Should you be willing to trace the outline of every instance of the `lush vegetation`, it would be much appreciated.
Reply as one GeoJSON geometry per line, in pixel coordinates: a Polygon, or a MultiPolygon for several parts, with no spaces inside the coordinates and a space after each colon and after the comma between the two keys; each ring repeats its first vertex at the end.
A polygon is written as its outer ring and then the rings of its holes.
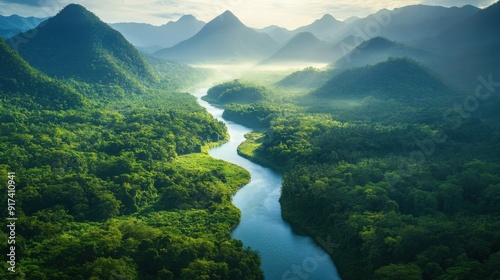
{"type": "Polygon", "coordinates": [[[270,94],[270,90],[268,88],[248,82],[244,82],[240,80],[233,80],[235,81],[226,82],[215,86],[209,89],[205,98],[206,100],[222,104],[233,103],[250,103],[259,101],[264,99],[270,94]]]}
{"type": "Polygon", "coordinates": [[[60,78],[70,78],[89,83],[114,84],[126,89],[131,92],[140,92],[145,89],[143,84],[154,83],[157,79],[151,67],[134,47],[118,32],[80,5],[72,4],[67,6],[59,13],[45,22],[40,26],[26,34],[20,34],[9,40],[12,47],[30,64],[50,76],[60,78]]]}
{"type": "Polygon", "coordinates": [[[429,97],[438,98],[453,93],[448,87],[432,73],[420,65],[416,61],[406,58],[391,58],[386,61],[372,66],[367,66],[348,70],[336,76],[312,93],[313,96],[331,98],[355,98],[364,97],[372,95],[386,100],[391,99],[395,99],[400,101],[413,102],[429,97]]]}
{"type": "MultiPolygon", "coordinates": [[[[0,177],[7,182],[9,172],[15,172],[16,192],[14,196],[16,221],[16,275],[9,272],[7,262],[2,262],[0,273],[2,279],[133,279],[263,279],[258,254],[230,236],[230,230],[238,224],[240,212],[230,201],[234,192],[250,180],[248,173],[239,167],[214,159],[203,153],[209,147],[228,139],[225,126],[202,108],[190,94],[172,91],[200,78],[203,73],[174,63],[162,65],[159,61],[153,69],[164,72],[154,73],[163,82],[156,83],[150,80],[140,81],[140,94],[130,94],[131,85],[117,81],[110,83],[94,82],[76,77],[65,80],[50,78],[33,68],[4,43],[0,41],[0,57],[4,63],[0,69],[0,177]],[[177,68],[187,70],[177,76],[169,77],[167,70],[177,68]]],[[[8,252],[8,229],[5,223],[0,234],[0,251],[8,252]]],[[[3,217],[8,217],[7,206],[0,210],[3,217]]],[[[128,74],[133,75],[125,68],[120,68],[128,74]]]]}
{"type": "Polygon", "coordinates": [[[500,196],[500,159],[498,115],[491,110],[499,103],[498,97],[492,95],[477,101],[477,107],[473,108],[463,100],[472,100],[471,96],[461,95],[447,87],[431,73],[407,59],[392,59],[382,64],[348,71],[331,78],[325,85],[306,97],[273,97],[264,102],[241,105],[227,105],[228,116],[237,116],[259,130],[268,125],[264,134],[248,134],[248,141],[238,149],[242,155],[285,172],[280,202],[284,219],[315,237],[321,245],[327,240],[331,246],[326,248],[332,256],[343,279],[497,279],[500,272],[500,225],[498,221],[500,196]],[[457,107],[456,99],[466,107],[457,107]]]}
{"type": "Polygon", "coordinates": [[[317,68],[312,67],[308,67],[302,70],[294,72],[276,83],[277,86],[285,87],[290,88],[316,88],[320,86],[326,82],[332,76],[334,71],[327,71],[321,70],[317,68]]]}

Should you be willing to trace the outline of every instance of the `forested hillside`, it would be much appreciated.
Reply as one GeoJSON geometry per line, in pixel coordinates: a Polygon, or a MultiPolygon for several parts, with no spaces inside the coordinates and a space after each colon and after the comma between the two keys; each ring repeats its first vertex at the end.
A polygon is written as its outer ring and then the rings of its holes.
{"type": "Polygon", "coordinates": [[[70,78],[89,83],[118,84],[123,88],[127,88],[131,91],[139,91],[143,89],[142,84],[154,82],[156,78],[151,68],[135,48],[118,32],[112,28],[82,6],[75,4],[70,4],[55,16],[47,20],[35,31],[37,35],[29,40],[23,38],[32,38],[27,34],[22,33],[10,40],[13,48],[34,67],[53,77],[69,79],[70,78]]]}
{"type": "Polygon", "coordinates": [[[452,90],[437,77],[408,59],[392,59],[373,66],[350,70],[335,76],[323,86],[304,97],[290,97],[282,90],[262,102],[242,105],[227,105],[225,115],[234,120],[259,129],[267,128],[264,132],[248,135],[248,140],[238,148],[241,155],[285,172],[280,201],[284,218],[296,227],[315,237],[329,251],[343,279],[496,279],[500,263],[500,225],[498,215],[500,158],[498,117],[490,111],[498,104],[498,97],[492,95],[482,99],[475,111],[468,107],[461,116],[453,107],[454,102],[472,98],[452,90]]]}
{"type": "MultiPolygon", "coordinates": [[[[155,79],[137,81],[142,93],[130,94],[134,88],[115,80],[105,82],[72,77],[62,80],[50,78],[32,67],[4,42],[0,40],[0,141],[0,177],[15,185],[15,193],[8,193],[15,206],[1,209],[2,218],[16,216],[15,243],[8,243],[9,229],[5,225],[0,233],[0,250],[7,252],[15,245],[15,275],[8,270],[12,265],[2,261],[0,275],[4,279],[52,279],[216,279],[263,279],[258,254],[230,237],[230,231],[239,223],[240,211],[231,204],[231,196],[250,180],[248,172],[234,165],[213,159],[206,154],[207,148],[228,139],[226,128],[197,103],[195,97],[174,90],[206,77],[209,73],[171,62],[156,61],[154,68],[140,58],[155,79]]],[[[127,78],[135,75],[131,69],[119,67],[127,78]]],[[[97,74],[86,68],[90,76],[97,74]]]]}

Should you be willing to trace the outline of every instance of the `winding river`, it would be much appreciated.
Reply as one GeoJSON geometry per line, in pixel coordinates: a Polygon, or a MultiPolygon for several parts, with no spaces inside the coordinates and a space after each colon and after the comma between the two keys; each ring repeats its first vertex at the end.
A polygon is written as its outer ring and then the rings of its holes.
{"type": "Polygon", "coordinates": [[[295,234],[290,226],[282,219],[279,201],[282,178],[280,174],[252,162],[242,157],[237,154],[237,147],[245,140],[244,135],[252,129],[222,119],[223,109],[214,106],[200,99],[207,91],[207,87],[193,91],[193,95],[197,97],[200,104],[208,110],[212,115],[226,124],[230,137],[230,141],[222,146],[211,149],[209,153],[215,158],[221,159],[238,165],[249,171],[251,175],[251,182],[237,192],[233,198],[233,204],[241,210],[241,221],[232,234],[233,238],[242,240],[244,245],[258,251],[262,260],[262,267],[266,280],[301,280],[305,279],[318,280],[340,279],[331,258],[309,237],[295,234]]]}

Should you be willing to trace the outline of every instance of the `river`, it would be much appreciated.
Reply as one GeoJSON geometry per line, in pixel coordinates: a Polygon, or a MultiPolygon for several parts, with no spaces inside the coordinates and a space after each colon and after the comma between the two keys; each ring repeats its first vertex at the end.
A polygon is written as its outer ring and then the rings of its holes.
{"type": "Polygon", "coordinates": [[[239,190],[233,197],[233,204],[241,210],[241,221],[232,233],[232,237],[243,241],[244,246],[248,246],[258,251],[262,260],[262,268],[266,279],[271,280],[328,280],[340,279],[332,260],[323,249],[318,246],[310,237],[295,234],[290,226],[282,219],[279,201],[282,178],[280,174],[252,162],[242,157],[237,154],[237,147],[245,140],[244,135],[252,129],[227,121],[222,118],[223,109],[214,106],[200,99],[207,91],[207,87],[193,91],[193,95],[197,97],[199,102],[212,115],[226,124],[230,137],[230,141],[219,147],[211,149],[209,153],[212,157],[224,160],[240,166],[249,171],[251,175],[251,182],[239,190]]]}

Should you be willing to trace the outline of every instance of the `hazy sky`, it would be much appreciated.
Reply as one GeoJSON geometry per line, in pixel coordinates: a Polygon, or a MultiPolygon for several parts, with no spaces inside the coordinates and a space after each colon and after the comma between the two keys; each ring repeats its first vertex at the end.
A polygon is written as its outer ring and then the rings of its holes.
{"type": "Polygon", "coordinates": [[[414,4],[423,4],[447,6],[461,6],[469,4],[482,8],[491,5],[495,0],[364,0],[310,0],[306,1],[274,0],[214,0],[210,1],[194,0],[0,0],[0,14],[5,15],[18,14],[24,16],[32,16],[43,17],[52,16],[69,3],[77,3],[81,4],[105,21],[110,23],[119,22],[143,22],[160,25],[172,20],[177,20],[181,15],[191,14],[203,21],[209,21],[226,10],[232,11],[242,22],[251,27],[263,27],[274,24],[293,29],[310,23],[327,13],[340,20],[353,16],[364,17],[383,8],[391,9],[414,4]]]}

